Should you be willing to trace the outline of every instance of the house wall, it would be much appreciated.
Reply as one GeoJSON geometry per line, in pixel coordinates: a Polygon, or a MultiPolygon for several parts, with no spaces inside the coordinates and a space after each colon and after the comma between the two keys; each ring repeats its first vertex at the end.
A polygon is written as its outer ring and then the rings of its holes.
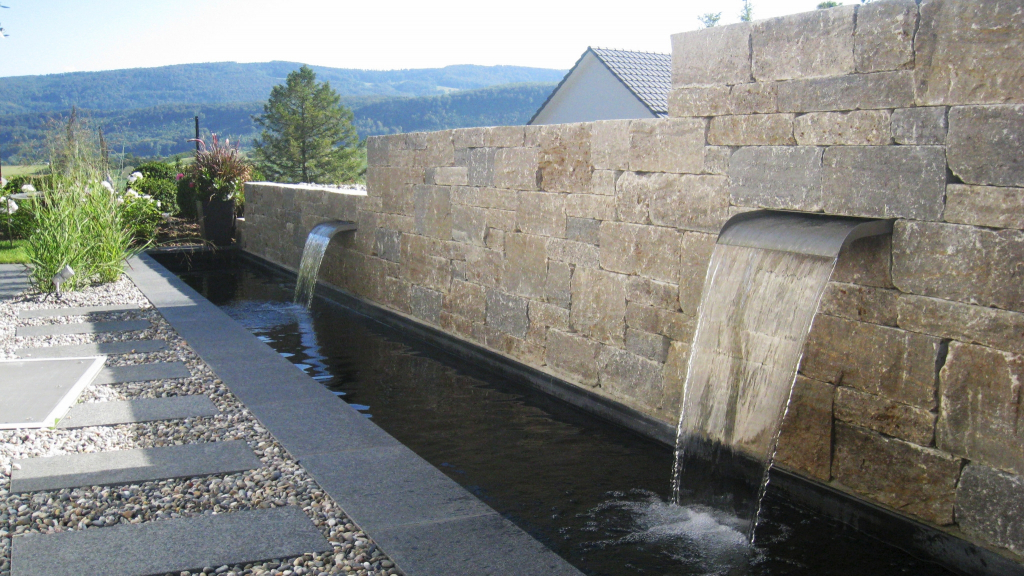
{"type": "MultiPolygon", "coordinates": [[[[842,254],[815,320],[780,441],[778,462],[796,472],[1009,554],[1024,554],[1024,193],[1024,4],[1019,1],[910,0],[844,7],[675,35],[671,117],[543,126],[480,128],[370,138],[367,197],[354,206],[360,231],[329,248],[321,278],[346,290],[671,423],[675,423],[707,264],[721,225],[737,212],[760,207],[896,220],[891,238],[860,240],[842,254]]],[[[301,221],[306,230],[328,215],[272,187],[255,186],[246,194],[257,234],[246,227],[246,249],[294,269],[304,236],[301,231],[280,235],[281,225],[301,221]]]]}
{"type": "Polygon", "coordinates": [[[533,125],[555,124],[614,119],[634,119],[655,117],[645,105],[622,84],[593,53],[587,52],[565,81],[557,90],[532,122],[533,125]]]}

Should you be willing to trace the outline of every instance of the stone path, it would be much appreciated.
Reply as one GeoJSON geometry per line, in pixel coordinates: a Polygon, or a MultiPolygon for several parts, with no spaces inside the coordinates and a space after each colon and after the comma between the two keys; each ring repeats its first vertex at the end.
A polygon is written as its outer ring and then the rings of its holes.
{"type": "Polygon", "coordinates": [[[77,399],[82,390],[89,384],[100,370],[104,360],[102,357],[34,360],[13,360],[0,362],[0,428],[36,428],[54,425],[56,419],[61,417],[77,399]]]}
{"type": "Polygon", "coordinates": [[[302,510],[293,506],[279,508],[236,512],[137,524],[121,525],[110,528],[18,537],[14,541],[12,576],[144,576],[280,558],[298,556],[308,552],[331,551],[331,546],[302,510]]]}
{"type": "Polygon", "coordinates": [[[55,324],[32,326],[22,326],[17,328],[15,334],[19,337],[34,337],[79,334],[91,334],[107,332],[122,332],[144,330],[151,327],[150,321],[144,320],[140,321],[122,321],[90,322],[66,324],[55,324]]]}
{"type": "Polygon", "coordinates": [[[22,358],[41,358],[74,357],[102,355],[114,355],[155,352],[166,348],[166,342],[162,340],[132,340],[120,342],[109,342],[43,347],[34,347],[22,348],[15,350],[15,355],[22,358]]]}
{"type": "Polygon", "coordinates": [[[105,367],[94,380],[94,384],[112,384],[167,379],[188,378],[191,374],[187,366],[181,362],[157,362],[159,363],[140,364],[120,366],[105,367]]]}
{"type": "Polygon", "coordinates": [[[17,317],[23,319],[71,316],[81,316],[99,313],[130,312],[140,310],[138,305],[104,305],[102,306],[73,307],[65,308],[45,308],[25,310],[20,310],[17,317]]]}
{"type": "Polygon", "coordinates": [[[28,270],[24,265],[18,264],[0,264],[0,298],[10,297],[18,294],[28,289],[30,287],[28,270]]]}
{"type": "Polygon", "coordinates": [[[121,424],[213,416],[219,412],[216,406],[207,396],[192,395],[184,396],[148,399],[84,403],[75,405],[59,423],[58,428],[77,428],[93,426],[107,426],[121,424]]]}

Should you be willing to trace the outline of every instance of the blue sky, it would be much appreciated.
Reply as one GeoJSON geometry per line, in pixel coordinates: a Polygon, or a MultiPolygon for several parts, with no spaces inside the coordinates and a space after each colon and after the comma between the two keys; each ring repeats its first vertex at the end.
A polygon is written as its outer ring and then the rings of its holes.
{"type": "MultiPolygon", "coordinates": [[[[193,62],[287,60],[334,67],[382,69],[439,67],[453,64],[516,65],[566,69],[572,65],[588,45],[669,53],[669,35],[698,28],[697,14],[722,11],[722,23],[737,22],[742,0],[720,0],[704,2],[636,0],[611,2],[540,0],[493,2],[486,0],[362,0],[356,1],[268,0],[0,0],[8,9],[0,10],[0,22],[10,36],[0,40],[0,77],[155,66],[193,62]]],[[[818,0],[752,0],[756,20],[813,9],[818,0]]]]}

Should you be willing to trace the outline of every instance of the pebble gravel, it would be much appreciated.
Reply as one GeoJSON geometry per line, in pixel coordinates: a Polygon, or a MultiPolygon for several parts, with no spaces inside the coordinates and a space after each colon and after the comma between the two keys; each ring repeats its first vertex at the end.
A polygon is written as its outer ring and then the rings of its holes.
{"type": "Polygon", "coordinates": [[[108,356],[107,366],[173,361],[182,361],[191,369],[191,378],[90,386],[81,394],[80,403],[199,394],[209,396],[221,412],[213,417],[95,427],[70,430],[46,429],[0,430],[0,576],[11,576],[11,538],[21,534],[103,529],[108,526],[287,505],[300,506],[333,546],[333,552],[229,566],[210,566],[194,572],[180,572],[180,576],[205,574],[286,576],[335,574],[384,576],[402,573],[368,536],[358,528],[189,347],[126,276],[116,282],[61,296],[28,293],[0,301],[0,359],[10,359],[17,348],[148,339],[165,339],[168,348],[154,353],[108,356]],[[24,494],[9,493],[13,459],[221,441],[245,440],[263,463],[259,469],[242,473],[148,482],[116,487],[99,486],[24,494]],[[153,325],[147,330],[124,333],[81,334],[26,338],[14,336],[15,326],[148,319],[153,325]],[[140,311],[35,319],[17,319],[20,309],[88,306],[139,303],[140,311]]]}

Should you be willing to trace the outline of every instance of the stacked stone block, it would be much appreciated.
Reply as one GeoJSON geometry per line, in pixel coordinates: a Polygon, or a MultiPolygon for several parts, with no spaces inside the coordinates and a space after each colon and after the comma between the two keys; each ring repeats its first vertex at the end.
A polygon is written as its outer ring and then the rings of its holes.
{"type": "MultiPolygon", "coordinates": [[[[706,271],[720,228],[730,216],[757,207],[895,220],[893,237],[859,240],[842,253],[811,332],[780,442],[778,462],[797,472],[1012,554],[1024,554],[1024,523],[1019,512],[1024,490],[1024,151],[1024,2],[1012,1],[895,0],[838,8],[675,35],[670,118],[545,126],[479,128],[369,138],[368,196],[358,204],[359,234],[329,249],[321,277],[356,294],[663,420],[675,424],[706,271]]],[[[275,216],[248,226],[250,250],[294,268],[307,229],[289,232],[305,220],[275,216]]],[[[269,190],[249,202],[258,215],[297,202],[288,193],[269,190]]]]}

